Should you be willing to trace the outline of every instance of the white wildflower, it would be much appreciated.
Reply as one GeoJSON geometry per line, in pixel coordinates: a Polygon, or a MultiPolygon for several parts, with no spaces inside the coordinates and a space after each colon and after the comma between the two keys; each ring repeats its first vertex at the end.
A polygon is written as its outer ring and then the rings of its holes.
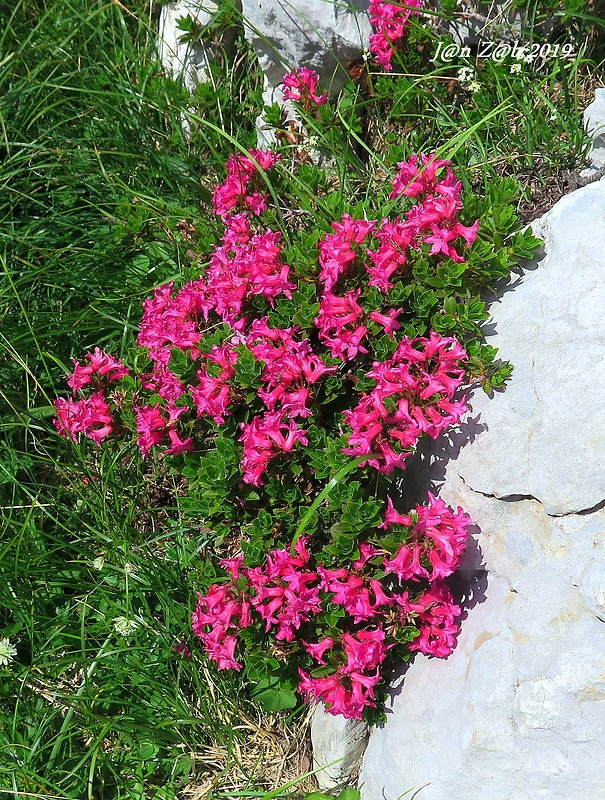
{"type": "Polygon", "coordinates": [[[105,559],[101,556],[97,556],[92,563],[92,566],[95,570],[100,571],[103,569],[105,563],[105,559]]]}
{"type": "Polygon", "coordinates": [[[468,89],[473,93],[480,91],[482,87],[480,83],[476,81],[473,81],[468,84],[468,89]]]}
{"type": "Polygon", "coordinates": [[[0,666],[7,666],[13,660],[17,653],[16,649],[10,642],[9,638],[2,638],[0,641],[0,666]]]}
{"type": "Polygon", "coordinates": [[[135,568],[133,564],[127,561],[124,565],[124,571],[126,575],[131,576],[135,574],[135,568]]]}
{"type": "Polygon", "coordinates": [[[139,625],[134,619],[129,619],[123,616],[119,616],[114,619],[113,624],[114,630],[121,636],[128,636],[138,629],[139,625]]]}
{"type": "Polygon", "coordinates": [[[515,58],[524,63],[530,63],[533,61],[533,57],[529,48],[525,47],[515,48],[514,54],[515,58]]]}
{"type": "Polygon", "coordinates": [[[510,67],[510,73],[513,74],[517,74],[521,73],[522,69],[522,64],[518,62],[514,62],[510,67]]]}
{"type": "Polygon", "coordinates": [[[461,84],[465,85],[472,81],[475,76],[475,70],[471,67],[463,67],[459,69],[457,76],[461,84]]]}

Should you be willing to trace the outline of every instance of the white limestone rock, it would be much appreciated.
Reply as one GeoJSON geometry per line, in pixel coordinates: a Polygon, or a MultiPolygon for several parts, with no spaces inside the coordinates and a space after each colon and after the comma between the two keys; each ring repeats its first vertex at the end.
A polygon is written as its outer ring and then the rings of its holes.
{"type": "Polygon", "coordinates": [[[315,776],[321,789],[326,790],[342,787],[357,775],[367,743],[369,733],[367,723],[327,714],[321,703],[316,706],[311,722],[311,735],[313,751],[313,769],[319,769],[315,776]]]}
{"type": "Polygon", "coordinates": [[[395,800],[408,790],[419,786],[418,800],[572,800],[605,797],[605,554],[605,429],[601,401],[605,382],[605,291],[605,184],[600,181],[565,197],[534,227],[545,240],[546,256],[493,304],[494,333],[488,338],[516,367],[507,389],[491,399],[476,393],[466,428],[471,440],[461,446],[430,445],[439,456],[450,459],[444,470],[436,461],[429,469],[433,487],[443,480],[439,493],[452,506],[462,505],[481,530],[465,557],[458,589],[466,594],[465,611],[457,649],[446,661],[417,656],[394,688],[386,725],[372,729],[360,779],[363,800],[395,800]]]}
{"type": "Polygon", "coordinates": [[[190,16],[200,27],[209,23],[219,7],[211,0],[177,0],[177,2],[170,2],[161,8],[159,24],[159,55],[164,69],[177,79],[182,80],[187,89],[192,93],[198,83],[209,81],[209,54],[204,44],[200,41],[184,43],[180,41],[185,32],[177,27],[180,19],[190,16]]]}
{"type": "Polygon", "coordinates": [[[605,167],[605,88],[597,88],[595,91],[595,99],[585,110],[583,116],[584,125],[588,134],[592,139],[592,146],[589,157],[593,169],[599,169],[605,167]]]}
{"type": "Polygon", "coordinates": [[[472,446],[461,450],[456,467],[472,489],[502,498],[519,495],[536,497],[549,514],[568,514],[591,509],[605,499],[605,416],[601,412],[601,398],[605,390],[605,280],[605,184],[598,182],[563,197],[533,229],[547,241],[547,254],[537,267],[530,270],[490,308],[497,334],[494,340],[502,358],[511,360],[515,373],[507,389],[491,398],[477,392],[472,400],[473,419],[479,415],[481,431],[472,446]]]}
{"type": "Polygon", "coordinates": [[[367,9],[369,4],[368,0],[345,0],[339,3],[331,0],[243,0],[242,9],[246,35],[255,50],[269,87],[278,87],[285,73],[297,67],[306,66],[316,71],[321,77],[320,85],[323,90],[339,91],[347,77],[346,62],[360,57],[364,49],[368,47],[371,31],[367,9]]]}

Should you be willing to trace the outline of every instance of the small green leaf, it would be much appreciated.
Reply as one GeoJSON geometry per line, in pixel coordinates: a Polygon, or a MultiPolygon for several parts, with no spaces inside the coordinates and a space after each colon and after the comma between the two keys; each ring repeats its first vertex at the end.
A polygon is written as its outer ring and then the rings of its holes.
{"type": "Polygon", "coordinates": [[[298,701],[296,695],[289,686],[289,683],[281,682],[277,679],[265,679],[258,682],[257,686],[253,689],[252,694],[253,698],[261,702],[268,711],[277,711],[295,707],[298,701]]]}

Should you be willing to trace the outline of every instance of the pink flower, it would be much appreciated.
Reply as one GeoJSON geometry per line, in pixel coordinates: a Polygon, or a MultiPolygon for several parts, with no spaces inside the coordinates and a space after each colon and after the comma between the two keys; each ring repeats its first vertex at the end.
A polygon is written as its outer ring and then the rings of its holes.
{"type": "Polygon", "coordinates": [[[249,612],[249,601],[237,598],[232,587],[214,584],[210,588],[206,595],[198,594],[198,602],[192,617],[192,626],[194,634],[200,638],[204,644],[206,652],[209,658],[217,663],[219,669],[230,669],[241,670],[243,665],[235,659],[235,649],[237,645],[237,633],[240,629],[248,626],[252,622],[249,612]],[[204,629],[210,626],[210,632],[204,629]]]}
{"type": "Polygon", "coordinates": [[[321,267],[320,280],[324,285],[325,292],[331,292],[341,276],[347,273],[357,257],[355,247],[361,244],[376,225],[374,221],[355,220],[348,214],[344,214],[340,223],[336,222],[332,223],[332,227],[336,230],[336,234],[327,234],[318,244],[320,253],[319,260],[321,267]]]}
{"type": "Polygon", "coordinates": [[[111,412],[102,391],[98,391],[93,394],[78,401],[69,399],[58,398],[54,403],[57,414],[54,422],[59,434],[65,438],[70,438],[76,442],[79,433],[83,433],[86,437],[91,439],[100,445],[102,440],[113,431],[111,412]]]}
{"type": "Polygon", "coordinates": [[[140,408],[135,408],[138,434],[137,443],[143,457],[147,456],[153,447],[159,444],[163,441],[165,432],[167,427],[167,422],[158,406],[145,406],[140,408]]]}
{"type": "Polygon", "coordinates": [[[228,571],[233,581],[237,581],[239,578],[240,571],[243,565],[244,559],[244,555],[240,555],[229,559],[224,559],[219,562],[220,566],[221,566],[228,571]]]}
{"type": "Polygon", "coordinates": [[[303,623],[307,622],[321,610],[318,577],[316,572],[306,572],[301,569],[308,558],[304,542],[298,541],[296,551],[298,555],[292,556],[287,550],[272,550],[264,567],[247,568],[242,571],[252,592],[250,602],[265,622],[265,631],[275,629],[276,640],[293,641],[297,631],[303,623]]]}
{"type": "Polygon", "coordinates": [[[304,647],[311,656],[322,665],[327,664],[323,658],[324,653],[333,646],[334,640],[330,637],[326,637],[319,642],[314,644],[312,643],[303,642],[304,647]]]}
{"type": "Polygon", "coordinates": [[[292,72],[285,74],[282,80],[283,94],[286,99],[302,102],[308,105],[321,105],[326,103],[328,99],[328,91],[318,96],[317,91],[317,87],[319,80],[319,76],[316,72],[304,66],[294,69],[292,72]]]}
{"type": "MultiPolygon", "coordinates": [[[[409,8],[404,8],[400,5],[395,5],[384,0],[370,0],[369,12],[371,24],[376,28],[376,32],[370,35],[370,49],[379,64],[387,70],[392,70],[391,61],[394,49],[398,46],[405,33],[410,14],[415,13],[409,8]]],[[[407,0],[406,6],[420,7],[420,0],[407,0]]]]}
{"type": "Polygon", "coordinates": [[[171,404],[180,399],[186,392],[186,388],[177,375],[173,373],[165,367],[157,367],[153,371],[142,376],[142,384],[144,388],[156,393],[171,404]]]}
{"type": "Polygon", "coordinates": [[[394,511],[390,500],[385,522],[379,527],[388,528],[394,525],[404,525],[408,530],[405,543],[393,559],[384,559],[384,568],[386,573],[395,573],[401,582],[410,580],[427,579],[434,582],[452,574],[459,566],[465,549],[468,536],[468,529],[472,522],[469,516],[459,507],[455,515],[444,502],[429,492],[427,505],[418,505],[411,516],[403,516],[394,511]]]}
{"type": "Polygon", "coordinates": [[[381,552],[379,549],[366,542],[362,542],[359,546],[360,556],[358,560],[353,563],[353,568],[358,571],[362,570],[366,563],[381,552]]]}
{"type": "Polygon", "coordinates": [[[461,608],[453,602],[453,598],[447,585],[441,580],[437,580],[416,601],[407,603],[406,607],[407,613],[417,617],[414,622],[420,628],[420,636],[409,645],[411,651],[417,650],[426,654],[442,658],[449,656],[455,647],[459,626],[456,619],[461,614],[461,608]]]}
{"type": "Polygon", "coordinates": [[[230,381],[235,374],[235,366],[238,356],[237,350],[228,343],[220,347],[215,345],[206,356],[207,363],[196,373],[199,384],[191,387],[190,392],[197,409],[198,418],[206,415],[210,416],[216,425],[221,425],[230,413],[229,408],[232,398],[230,381]],[[218,375],[210,376],[209,369],[218,367],[219,371],[218,375]]]}
{"type": "Polygon", "coordinates": [[[347,658],[347,663],[345,668],[346,672],[359,672],[375,670],[382,664],[388,652],[395,645],[385,645],[385,631],[379,627],[374,630],[360,630],[353,634],[343,633],[342,640],[345,654],[347,658]]]}
{"type": "Polygon", "coordinates": [[[374,676],[365,675],[355,672],[344,674],[339,672],[325,678],[313,678],[303,670],[299,669],[300,682],[297,690],[309,700],[323,700],[326,706],[326,711],[333,715],[341,715],[349,719],[361,720],[366,706],[375,707],[374,698],[374,686],[382,680],[378,670],[374,676]]]}
{"type": "Polygon", "coordinates": [[[435,438],[445,429],[459,422],[466,408],[464,400],[452,401],[452,395],[461,386],[464,376],[463,364],[467,355],[456,339],[431,332],[429,338],[419,337],[411,341],[407,336],[401,340],[392,359],[374,363],[367,376],[376,380],[376,387],[361,398],[356,408],[343,414],[345,420],[352,430],[347,447],[342,450],[347,454],[357,456],[369,455],[367,463],[388,475],[397,467],[401,468],[421,436],[426,435],[435,438]]]}
{"type": "Polygon", "coordinates": [[[111,381],[116,381],[129,374],[129,370],[125,367],[121,361],[114,359],[96,347],[93,354],[89,353],[85,357],[88,362],[88,366],[81,366],[78,362],[74,360],[74,371],[67,382],[74,394],[80,389],[87,385],[96,377],[99,384],[98,378],[106,379],[100,383],[111,381]]]}
{"type": "Polygon", "coordinates": [[[367,334],[367,329],[359,323],[364,311],[357,301],[362,290],[349,290],[343,297],[336,296],[330,292],[326,291],[320,302],[320,310],[315,322],[319,330],[319,338],[328,348],[332,357],[347,360],[355,358],[359,352],[366,353],[367,349],[360,344],[367,334]]]}
{"type": "Polygon", "coordinates": [[[195,450],[192,437],[182,438],[174,428],[168,431],[168,436],[171,443],[171,446],[165,451],[166,455],[179,455],[185,452],[189,452],[195,450]]]}
{"type": "MultiPolygon", "coordinates": [[[[238,207],[256,214],[262,213],[266,208],[267,195],[254,190],[250,191],[259,176],[258,167],[265,172],[273,168],[281,156],[270,151],[266,151],[250,148],[249,157],[242,154],[231,154],[227,162],[227,180],[215,189],[213,200],[215,213],[226,220],[232,211],[238,207]]],[[[257,185],[264,186],[262,181],[257,185]]]]}
{"type": "Polygon", "coordinates": [[[289,452],[298,444],[308,445],[308,441],[303,430],[299,428],[294,420],[285,421],[285,411],[274,411],[254,418],[251,423],[241,423],[242,435],[239,440],[243,443],[243,456],[242,461],[243,481],[259,487],[262,483],[261,479],[270,461],[281,454],[289,452]]]}
{"type": "Polygon", "coordinates": [[[394,286],[391,279],[395,273],[404,273],[407,269],[408,256],[416,234],[416,227],[407,222],[402,222],[399,217],[392,221],[385,219],[374,235],[380,243],[378,250],[374,251],[368,251],[368,256],[374,265],[366,267],[370,277],[369,286],[375,286],[385,293],[394,286]]]}
{"type": "Polygon", "coordinates": [[[423,155],[412,155],[408,162],[397,162],[398,173],[392,182],[394,188],[390,195],[390,200],[402,194],[411,197],[415,197],[434,193],[436,188],[437,174],[439,170],[450,165],[449,161],[437,158],[433,153],[427,156],[423,155]],[[417,164],[420,158],[421,166],[417,164]]]}
{"type": "Polygon", "coordinates": [[[312,414],[310,409],[311,393],[302,383],[316,383],[323,375],[335,373],[337,367],[329,367],[317,356],[313,353],[309,339],[299,340],[295,338],[299,328],[273,328],[269,326],[267,318],[255,319],[246,338],[246,344],[258,361],[265,363],[262,378],[266,385],[258,389],[258,394],[270,411],[282,410],[287,418],[308,417],[312,414]]]}
{"type": "Polygon", "coordinates": [[[204,277],[207,283],[208,307],[217,313],[223,321],[235,328],[242,327],[241,313],[245,303],[256,295],[263,295],[273,305],[275,296],[283,295],[291,299],[295,284],[289,282],[290,267],[282,261],[280,240],[281,234],[268,229],[262,234],[250,235],[247,241],[242,235],[225,237],[226,243],[222,246],[215,246],[204,277]]]}
{"type": "MultiPolygon", "coordinates": [[[[398,162],[398,174],[393,180],[393,190],[390,195],[391,199],[401,195],[420,198],[421,202],[412,207],[406,214],[406,223],[415,247],[420,241],[431,245],[430,255],[445,255],[460,264],[464,259],[457,251],[455,245],[459,238],[463,238],[469,247],[476,239],[479,223],[478,219],[472,226],[464,226],[457,220],[457,212],[463,208],[461,197],[462,183],[456,179],[450,167],[450,161],[435,158],[435,154],[425,155],[412,155],[407,162],[398,162]],[[445,177],[438,179],[438,173],[442,168],[447,168],[445,177]]],[[[381,288],[385,284],[383,279],[378,275],[373,277],[381,288]]]]}
{"type": "Polygon", "coordinates": [[[386,315],[378,312],[371,312],[368,317],[373,321],[378,323],[384,328],[384,332],[392,339],[394,336],[394,332],[402,327],[400,323],[397,321],[397,317],[403,312],[402,308],[398,310],[390,308],[386,315]]]}
{"type": "Polygon", "coordinates": [[[207,319],[212,304],[208,296],[208,289],[202,280],[189,282],[173,296],[173,282],[169,283],[157,288],[153,296],[143,303],[144,311],[137,342],[140,347],[147,347],[150,357],[158,367],[165,368],[169,362],[173,347],[190,353],[194,358],[197,354],[197,345],[202,335],[199,324],[202,319],[207,319]]]}

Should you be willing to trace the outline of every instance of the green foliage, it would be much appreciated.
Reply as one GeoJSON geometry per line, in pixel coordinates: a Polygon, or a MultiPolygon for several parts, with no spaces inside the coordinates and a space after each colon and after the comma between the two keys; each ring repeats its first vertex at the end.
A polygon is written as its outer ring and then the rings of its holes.
{"type": "MultiPolygon", "coordinates": [[[[209,424],[199,451],[142,465],[133,447],[71,447],[53,435],[51,405],[71,362],[97,345],[129,360],[136,373],[147,370],[147,353],[132,349],[144,299],[157,284],[197,279],[221,229],[210,209],[211,193],[236,142],[245,150],[255,144],[255,118],[261,107],[262,79],[229,2],[203,31],[185,21],[184,38],[202,37],[217,52],[210,81],[191,98],[157,64],[150,4],[141,0],[124,3],[20,0],[3,6],[0,75],[0,265],[0,426],[5,437],[0,448],[0,634],[17,646],[15,661],[0,667],[0,786],[11,796],[177,799],[195,769],[195,754],[216,746],[233,753],[243,713],[255,713],[249,694],[273,710],[294,708],[296,674],[277,675],[284,654],[269,655],[251,641],[246,684],[174,649],[188,643],[195,592],[225,577],[213,557],[243,548],[250,563],[260,563],[270,548],[290,542],[301,528],[324,537],[326,564],[353,558],[360,533],[377,527],[390,481],[369,482],[367,469],[335,481],[352,460],[341,452],[347,441],[339,422],[344,400],[370,390],[375,383],[364,374],[371,360],[389,358],[394,343],[374,324],[367,363],[353,374],[341,369],[318,388],[316,421],[308,426],[309,449],[275,466],[264,487],[241,486],[239,426],[253,411],[244,409],[220,429],[209,424]],[[222,45],[230,34],[236,41],[237,58],[229,60],[222,45]],[[309,510],[330,480],[334,483],[311,514],[309,510]],[[190,140],[183,135],[182,115],[190,121],[190,140]]],[[[308,333],[318,312],[317,244],[343,212],[376,218],[392,213],[389,182],[395,163],[422,149],[452,159],[465,184],[465,225],[481,218],[479,236],[463,265],[417,253],[409,278],[393,288],[393,305],[404,307],[403,332],[412,337],[432,330],[461,337],[470,356],[469,376],[490,391],[503,387],[512,370],[482,338],[481,325],[489,317],[489,288],[533,255],[538,243],[516,215],[565,170],[580,166],[587,143],[581,124],[582,87],[602,40],[603,14],[576,0],[521,3],[537,27],[546,16],[576,45],[577,58],[545,60],[511,74],[512,64],[462,58],[447,64],[430,63],[437,42],[428,24],[416,18],[392,76],[362,65],[337,99],[305,117],[308,135],[292,136],[277,105],[265,111],[266,124],[280,132],[285,168],[272,186],[281,202],[270,223],[283,231],[286,263],[297,266],[298,290],[258,309],[275,325],[298,325],[308,333]],[[461,67],[472,67],[480,88],[473,93],[457,76],[461,67]],[[318,164],[304,154],[318,152],[318,164]]],[[[250,396],[258,384],[259,366],[242,345],[236,380],[250,396]]],[[[169,367],[186,380],[196,373],[196,361],[175,349],[169,367]]],[[[198,349],[205,354],[232,334],[225,325],[206,331],[198,349]]],[[[277,789],[263,785],[249,796],[290,796],[291,785],[277,789]]],[[[369,311],[381,307],[377,290],[367,289],[362,300],[369,311]]],[[[326,616],[326,629],[337,628],[342,609],[334,606],[326,616]]],[[[125,378],[121,387],[128,395],[142,390],[139,379],[125,378]]],[[[122,408],[124,426],[135,424],[132,409],[122,408]]],[[[402,644],[417,634],[412,625],[400,632],[402,644]]],[[[337,800],[358,800],[358,792],[348,788],[337,800]]],[[[318,791],[305,800],[326,800],[318,791]]],[[[191,418],[192,434],[203,426],[191,418]]]]}

